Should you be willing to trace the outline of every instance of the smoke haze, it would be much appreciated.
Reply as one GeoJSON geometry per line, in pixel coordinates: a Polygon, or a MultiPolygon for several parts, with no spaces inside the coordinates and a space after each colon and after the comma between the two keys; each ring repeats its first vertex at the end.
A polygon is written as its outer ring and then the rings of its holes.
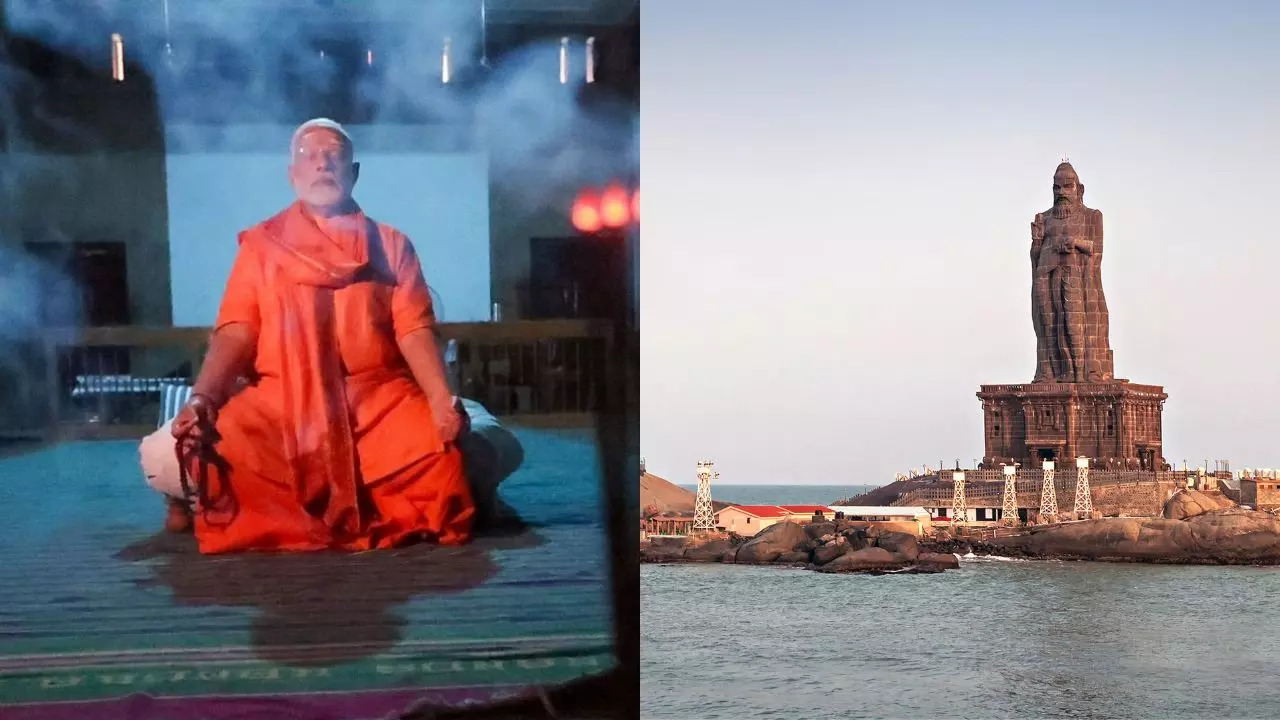
{"type": "MultiPolygon", "coordinates": [[[[153,108],[137,108],[138,118],[154,112],[167,134],[191,132],[180,139],[184,151],[218,152],[254,124],[297,124],[318,113],[364,127],[364,137],[377,137],[379,127],[419,125],[457,136],[459,144],[489,152],[491,183],[501,186],[508,200],[503,211],[531,214],[559,208],[576,187],[634,176],[638,169],[638,123],[633,106],[579,100],[585,80],[584,36],[569,43],[567,83],[560,83],[560,46],[556,38],[496,52],[485,45],[491,29],[482,25],[480,0],[421,3],[380,0],[358,3],[281,3],[222,0],[215,3],[115,0],[8,0],[4,9],[10,36],[23,44],[22,58],[8,42],[0,57],[0,132],[9,147],[0,170],[0,190],[9,209],[33,195],[77,199],[80,175],[43,160],[41,138],[57,138],[61,146],[76,148],[78,165],[112,162],[111,132],[51,88],[51,76],[72,73],[83,86],[110,92],[113,32],[123,36],[125,84],[154,85],[153,108]],[[451,83],[442,84],[442,53],[448,37],[451,83]],[[335,93],[334,87],[350,88],[350,94],[335,93]]],[[[58,271],[21,250],[30,228],[18,227],[11,211],[0,226],[0,338],[8,346],[35,339],[48,322],[79,324],[78,293],[58,271]]],[[[58,217],[40,218],[42,241],[60,233],[58,217]]],[[[8,376],[17,360],[0,349],[0,367],[8,376]]],[[[110,226],[112,208],[102,208],[104,226],[110,226]]],[[[281,146],[282,177],[287,148],[281,146]]]]}

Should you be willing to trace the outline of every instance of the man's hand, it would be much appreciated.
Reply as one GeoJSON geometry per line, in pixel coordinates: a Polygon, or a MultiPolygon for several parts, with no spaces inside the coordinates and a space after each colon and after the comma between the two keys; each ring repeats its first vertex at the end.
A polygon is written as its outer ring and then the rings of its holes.
{"type": "Polygon", "coordinates": [[[181,441],[197,445],[207,445],[217,441],[216,433],[217,407],[211,399],[203,395],[195,394],[179,412],[173,422],[171,431],[174,437],[181,441]]]}
{"type": "Polygon", "coordinates": [[[469,420],[459,398],[449,397],[450,404],[431,408],[442,442],[447,443],[456,442],[457,438],[466,431],[469,425],[469,420]]]}
{"type": "Polygon", "coordinates": [[[242,321],[225,325],[214,332],[199,375],[193,384],[191,398],[175,417],[171,431],[176,438],[188,444],[209,445],[217,441],[215,429],[219,407],[235,392],[239,378],[249,373],[256,350],[257,336],[255,329],[242,321]]]}
{"type": "Polygon", "coordinates": [[[465,413],[461,412],[461,402],[451,391],[447,380],[442,356],[438,349],[433,331],[429,328],[421,328],[405,335],[397,340],[400,350],[416,382],[426,397],[442,441],[446,443],[453,443],[464,430],[465,413]]]}
{"type": "Polygon", "coordinates": [[[454,396],[454,408],[459,416],[460,420],[459,436],[463,435],[469,432],[471,428],[471,420],[460,397],[454,396]]]}

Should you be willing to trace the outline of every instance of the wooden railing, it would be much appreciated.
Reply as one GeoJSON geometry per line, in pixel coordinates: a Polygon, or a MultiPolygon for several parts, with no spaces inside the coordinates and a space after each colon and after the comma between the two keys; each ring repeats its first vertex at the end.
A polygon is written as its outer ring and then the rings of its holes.
{"type": "MultiPolygon", "coordinates": [[[[158,328],[123,326],[48,331],[43,340],[41,375],[31,378],[43,397],[40,403],[31,402],[35,387],[26,387],[25,419],[18,427],[36,427],[44,439],[139,437],[156,429],[162,388],[167,384],[190,383],[196,376],[208,344],[209,328],[158,328]],[[34,422],[30,415],[43,416],[42,422],[34,422]]],[[[590,320],[550,320],[501,323],[457,323],[440,325],[443,339],[455,341],[448,356],[451,379],[461,396],[480,402],[507,423],[570,426],[589,424],[594,414],[607,409],[606,384],[613,333],[609,322],[590,320]]]]}
{"type": "Polygon", "coordinates": [[[442,334],[446,341],[456,341],[457,353],[449,367],[460,396],[480,401],[496,415],[518,422],[544,424],[575,424],[623,399],[608,397],[606,378],[618,368],[611,367],[610,348],[614,340],[612,324],[599,320],[545,320],[502,323],[472,323],[442,325],[442,334]]]}

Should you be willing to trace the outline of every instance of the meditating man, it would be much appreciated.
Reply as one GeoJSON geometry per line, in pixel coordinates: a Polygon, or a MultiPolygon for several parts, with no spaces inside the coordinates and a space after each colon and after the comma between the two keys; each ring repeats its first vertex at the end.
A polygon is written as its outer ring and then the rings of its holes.
{"type": "Polygon", "coordinates": [[[190,512],[201,553],[251,550],[363,550],[398,546],[418,540],[456,545],[470,539],[476,510],[457,442],[466,420],[448,384],[437,342],[431,297],[413,246],[402,233],[365,215],[351,196],[359,171],[350,137],[338,123],[321,119],[306,122],[293,134],[288,175],[298,201],[280,213],[240,234],[238,249],[205,360],[188,403],[173,420],[172,431],[190,481],[201,490],[193,507],[173,496],[173,473],[155,467],[174,444],[153,436],[142,444],[143,464],[152,485],[170,494],[169,528],[179,530],[190,512]]]}

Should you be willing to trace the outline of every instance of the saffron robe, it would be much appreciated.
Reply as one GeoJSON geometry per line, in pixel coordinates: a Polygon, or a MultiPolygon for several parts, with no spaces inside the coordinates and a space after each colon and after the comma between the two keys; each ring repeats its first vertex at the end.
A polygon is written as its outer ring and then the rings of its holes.
{"type": "MultiPolygon", "coordinates": [[[[250,384],[227,401],[217,418],[213,460],[205,465],[207,494],[196,509],[195,532],[202,554],[252,550],[363,550],[396,546],[419,540],[458,545],[469,540],[474,508],[458,448],[442,441],[429,404],[402,356],[396,340],[435,323],[431,297],[413,246],[403,234],[358,212],[320,224],[298,204],[239,235],[239,248],[214,329],[243,322],[257,332],[257,350],[250,384]]],[[[197,480],[200,467],[194,459],[186,470],[197,480]]]]}

